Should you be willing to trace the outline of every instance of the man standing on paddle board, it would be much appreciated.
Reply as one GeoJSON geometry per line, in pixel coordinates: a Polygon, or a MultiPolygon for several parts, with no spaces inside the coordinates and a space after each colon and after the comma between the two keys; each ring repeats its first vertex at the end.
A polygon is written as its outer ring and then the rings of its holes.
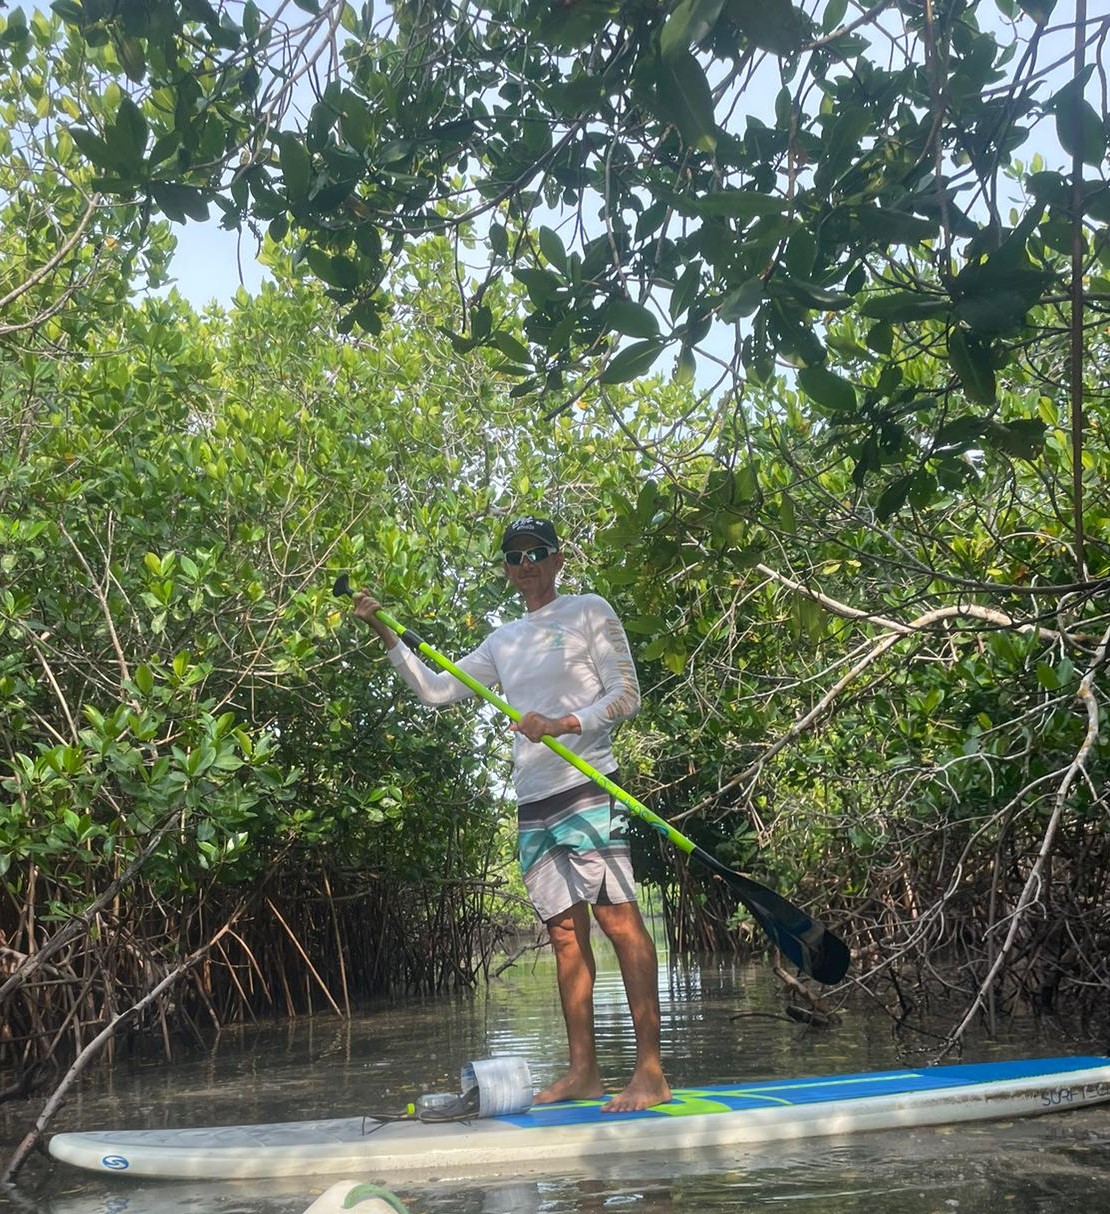
{"type": "MultiPolygon", "coordinates": [[[[602,1111],[619,1112],[651,1107],[671,1099],[661,1063],[657,954],[637,907],[624,808],[540,742],[545,735],[556,738],[610,778],[617,778],[610,742],[612,729],[638,711],[641,693],[624,629],[609,604],[598,595],[560,595],[555,584],[564,560],[552,522],[528,515],[509,524],[501,540],[505,576],[524,602],[527,614],[498,628],[457,666],[486,686],[500,685],[507,699],[523,711],[514,726],[513,781],[518,803],[519,851],[526,889],[552,940],[570,1053],[569,1071],[536,1096],[536,1103],[601,1097],[603,1090],[594,1041],[593,1002],[595,963],[590,943],[589,907],[618,954],[638,1046],[636,1066],[628,1086],[604,1105],[602,1111]]],[[[375,614],[381,604],[365,588],[354,595],[354,614],[376,630],[398,672],[426,705],[443,705],[474,694],[450,673],[430,670],[375,614]]]]}

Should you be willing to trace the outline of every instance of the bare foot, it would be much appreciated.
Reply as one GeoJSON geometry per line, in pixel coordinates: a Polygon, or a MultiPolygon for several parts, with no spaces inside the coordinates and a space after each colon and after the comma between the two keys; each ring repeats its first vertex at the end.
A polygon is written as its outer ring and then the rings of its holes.
{"type": "Polygon", "coordinates": [[[581,1076],[569,1072],[534,1096],[533,1104],[544,1104],[570,1100],[584,1100],[600,1098],[604,1091],[599,1073],[595,1072],[581,1076]]]}
{"type": "Polygon", "coordinates": [[[671,1098],[671,1090],[661,1070],[653,1067],[635,1071],[626,1089],[600,1107],[602,1113],[615,1113],[645,1109],[668,1102],[671,1098]]]}

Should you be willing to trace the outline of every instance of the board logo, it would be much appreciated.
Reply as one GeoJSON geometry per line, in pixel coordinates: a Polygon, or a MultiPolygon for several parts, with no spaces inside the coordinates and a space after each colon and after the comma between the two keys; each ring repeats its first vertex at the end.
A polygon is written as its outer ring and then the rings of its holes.
{"type": "Polygon", "coordinates": [[[125,1157],[118,1155],[107,1155],[101,1158],[102,1166],[110,1170],[116,1170],[121,1171],[129,1168],[129,1162],[125,1157]]]}

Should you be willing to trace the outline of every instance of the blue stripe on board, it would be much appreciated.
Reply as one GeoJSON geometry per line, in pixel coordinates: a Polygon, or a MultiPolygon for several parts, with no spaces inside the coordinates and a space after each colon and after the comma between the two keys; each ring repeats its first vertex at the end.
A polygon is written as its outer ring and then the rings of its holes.
{"type": "Polygon", "coordinates": [[[500,1117],[495,1120],[524,1128],[539,1128],[604,1122],[615,1116],[622,1118],[657,1119],[705,1113],[722,1113],[772,1107],[807,1105],[824,1102],[846,1102],[875,1096],[933,1092],[1000,1081],[1045,1078],[1055,1079],[1077,1071],[1110,1066],[1110,1057],[1074,1057],[1018,1060],[931,1067],[909,1070],[764,1081],[674,1090],[672,1102],[651,1109],[617,1114],[602,1114],[599,1109],[604,1100],[538,1105],[526,1114],[500,1117]]]}

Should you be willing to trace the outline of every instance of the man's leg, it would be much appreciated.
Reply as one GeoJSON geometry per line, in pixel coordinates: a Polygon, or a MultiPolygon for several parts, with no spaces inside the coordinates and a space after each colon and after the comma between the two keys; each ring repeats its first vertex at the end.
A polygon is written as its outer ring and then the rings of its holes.
{"type": "Polygon", "coordinates": [[[617,1112],[647,1108],[670,1100],[671,1092],[662,1068],[660,1045],[660,1009],[658,993],[658,961],[656,949],[634,901],[608,905],[595,905],[594,912],[599,924],[614,946],[620,965],[633,1022],[636,1044],[636,1066],[628,1086],[618,1095],[604,1105],[602,1111],[617,1112]]]}
{"type": "Polygon", "coordinates": [[[546,921],[556,960],[558,984],[568,1039],[570,1065],[568,1072],[537,1095],[534,1102],[539,1104],[572,1099],[592,1099],[601,1096],[603,1089],[597,1062],[594,1037],[593,994],[596,966],[589,937],[590,923],[587,905],[580,901],[564,913],[546,921]]]}

